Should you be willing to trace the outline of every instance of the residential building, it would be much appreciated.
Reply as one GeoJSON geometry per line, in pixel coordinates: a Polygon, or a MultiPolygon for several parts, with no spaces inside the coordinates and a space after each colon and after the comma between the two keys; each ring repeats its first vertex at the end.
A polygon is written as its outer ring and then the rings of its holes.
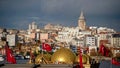
{"type": "Polygon", "coordinates": [[[29,30],[33,29],[37,29],[37,26],[34,21],[30,24],[29,25],[29,30]]]}
{"type": "Polygon", "coordinates": [[[11,46],[15,46],[17,43],[17,39],[18,39],[16,34],[8,34],[7,37],[7,41],[10,47],[11,46]]]}
{"type": "Polygon", "coordinates": [[[112,41],[111,42],[113,47],[120,47],[120,34],[112,34],[112,41]]]}
{"type": "Polygon", "coordinates": [[[97,42],[98,48],[102,42],[103,43],[105,44],[103,45],[107,45],[111,46],[111,40],[112,34],[116,33],[114,32],[117,32],[112,29],[105,27],[99,27],[97,30],[97,42]]]}
{"type": "Polygon", "coordinates": [[[92,35],[87,35],[86,37],[85,35],[85,40],[86,44],[84,45],[89,46],[97,46],[96,41],[96,37],[92,35]]]}
{"type": "Polygon", "coordinates": [[[29,24],[28,30],[28,34],[31,34],[32,32],[36,32],[37,28],[38,28],[35,22],[31,22],[33,23],[29,24]]]}

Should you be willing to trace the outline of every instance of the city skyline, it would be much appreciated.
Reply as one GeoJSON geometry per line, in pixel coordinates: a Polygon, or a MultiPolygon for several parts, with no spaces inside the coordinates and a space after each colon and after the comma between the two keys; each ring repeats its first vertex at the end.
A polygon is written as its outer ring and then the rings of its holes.
{"type": "Polygon", "coordinates": [[[64,26],[77,26],[78,22],[78,19],[80,15],[80,12],[83,10],[86,21],[86,25],[89,26],[107,27],[112,28],[118,31],[120,31],[119,27],[120,23],[120,7],[119,0],[113,1],[115,0],[105,0],[107,1],[102,0],[98,1],[94,0],[89,1],[91,0],[59,0],[61,1],[55,0],[33,0],[28,0],[24,1],[24,0],[19,1],[13,0],[1,0],[0,3],[0,27],[5,28],[22,29],[28,29],[28,24],[29,24],[34,21],[35,21],[38,26],[41,27],[46,24],[48,23],[55,24],[62,24],[64,26]]]}

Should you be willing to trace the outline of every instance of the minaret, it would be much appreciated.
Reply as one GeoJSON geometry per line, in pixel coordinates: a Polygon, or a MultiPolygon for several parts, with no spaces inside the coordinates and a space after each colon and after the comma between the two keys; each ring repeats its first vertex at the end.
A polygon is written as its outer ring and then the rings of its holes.
{"type": "Polygon", "coordinates": [[[37,29],[37,26],[34,21],[33,21],[31,25],[32,29],[37,29]]]}
{"type": "Polygon", "coordinates": [[[85,30],[86,28],[86,22],[84,17],[83,12],[81,12],[78,22],[78,26],[81,30],[85,30]]]}

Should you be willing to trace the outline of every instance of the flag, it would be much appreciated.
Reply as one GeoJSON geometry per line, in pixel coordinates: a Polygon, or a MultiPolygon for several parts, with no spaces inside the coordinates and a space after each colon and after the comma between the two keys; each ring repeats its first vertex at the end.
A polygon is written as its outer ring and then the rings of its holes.
{"type": "Polygon", "coordinates": [[[45,43],[42,44],[42,49],[46,50],[47,51],[51,51],[52,49],[50,45],[45,43]]]}
{"type": "Polygon", "coordinates": [[[99,49],[99,53],[101,53],[104,57],[104,50],[105,48],[103,44],[101,44],[99,49]]]}
{"type": "Polygon", "coordinates": [[[83,68],[82,60],[82,56],[81,52],[82,54],[81,50],[80,48],[79,59],[80,68],[83,68]]]}
{"type": "Polygon", "coordinates": [[[106,49],[105,56],[108,57],[110,52],[108,49],[106,49]]]}
{"type": "Polygon", "coordinates": [[[15,64],[16,62],[15,58],[12,54],[11,49],[8,49],[7,52],[6,58],[8,62],[15,64]]]}
{"type": "Polygon", "coordinates": [[[103,44],[102,49],[102,51],[101,52],[104,57],[105,55],[105,48],[103,44]]]}
{"type": "Polygon", "coordinates": [[[116,58],[112,58],[111,63],[115,65],[120,66],[120,62],[116,60],[114,59],[116,58]]]}
{"type": "Polygon", "coordinates": [[[109,56],[110,50],[109,52],[109,48],[108,50],[102,43],[100,46],[99,52],[104,56],[109,56]]]}
{"type": "Polygon", "coordinates": [[[5,47],[6,51],[6,60],[11,63],[14,64],[16,64],[16,60],[14,56],[12,54],[12,50],[8,48],[10,47],[7,46],[5,47]]]}

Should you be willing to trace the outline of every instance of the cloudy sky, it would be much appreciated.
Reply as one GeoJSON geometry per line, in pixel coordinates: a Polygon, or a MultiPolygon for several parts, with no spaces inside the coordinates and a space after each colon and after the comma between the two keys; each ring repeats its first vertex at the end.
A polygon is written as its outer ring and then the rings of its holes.
{"type": "Polygon", "coordinates": [[[112,28],[118,31],[120,31],[120,0],[0,0],[0,27],[4,28],[21,29],[26,29],[28,28],[28,24],[34,21],[35,21],[38,26],[41,27],[46,24],[48,23],[55,24],[60,24],[66,26],[77,26],[77,21],[80,15],[80,12],[83,11],[86,19],[86,22],[87,26],[100,26],[104,27],[106,26],[110,28],[112,28]]]}

